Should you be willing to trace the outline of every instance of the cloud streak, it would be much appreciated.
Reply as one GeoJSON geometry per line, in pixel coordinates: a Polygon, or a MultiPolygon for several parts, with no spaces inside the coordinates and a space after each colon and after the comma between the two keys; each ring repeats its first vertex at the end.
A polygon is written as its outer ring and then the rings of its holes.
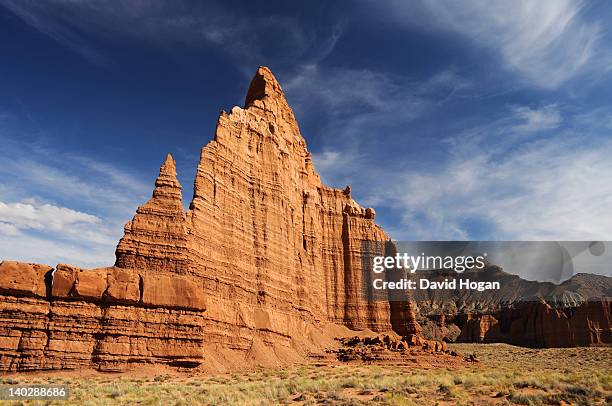
{"type": "Polygon", "coordinates": [[[24,1],[2,0],[0,4],[7,8],[29,25],[35,29],[48,36],[63,46],[81,55],[86,59],[95,64],[100,66],[109,67],[112,63],[109,58],[99,51],[81,35],[63,21],[49,17],[45,12],[53,5],[48,3],[24,1]]]}
{"type": "Polygon", "coordinates": [[[554,104],[540,107],[515,106],[508,109],[507,116],[442,139],[450,158],[435,166],[389,171],[382,162],[362,160],[353,165],[342,159],[342,151],[328,151],[322,157],[320,169],[325,177],[333,177],[335,173],[358,171],[359,190],[367,191],[364,199],[367,204],[390,209],[399,214],[397,220],[381,224],[397,240],[459,240],[482,239],[509,240],[610,240],[612,227],[612,186],[609,181],[612,176],[612,141],[604,119],[592,111],[589,115],[590,126],[585,125],[583,113],[561,112],[554,104]],[[565,123],[564,128],[558,128],[560,121],[565,123]]]}
{"type": "Polygon", "coordinates": [[[145,183],[131,175],[128,169],[117,167],[109,163],[95,160],[90,157],[67,152],[43,146],[38,142],[15,141],[8,137],[11,129],[3,128],[0,140],[4,148],[0,153],[3,164],[0,168],[0,178],[2,182],[0,189],[0,259],[43,262],[53,265],[60,262],[67,262],[79,266],[106,266],[114,263],[114,248],[122,233],[122,226],[132,215],[137,205],[145,201],[151,189],[145,183]]]}
{"type": "Polygon", "coordinates": [[[516,119],[522,122],[513,127],[514,131],[522,133],[530,133],[558,128],[562,121],[561,116],[556,105],[552,104],[537,108],[531,108],[528,106],[517,106],[512,110],[516,119]]]}
{"type": "Polygon", "coordinates": [[[0,4],[12,12],[30,26],[51,38],[64,47],[78,53],[94,64],[105,67],[112,67],[115,63],[103,43],[134,42],[154,47],[182,60],[180,53],[191,50],[201,50],[212,47],[226,55],[244,76],[252,75],[253,67],[272,60],[277,65],[285,67],[299,60],[318,61],[332,49],[341,32],[342,24],[335,24],[323,33],[299,22],[296,17],[284,15],[257,16],[231,9],[221,2],[196,3],[179,0],[153,0],[144,2],[124,1],[92,1],[54,0],[46,2],[31,0],[0,0],[0,4]]]}
{"type": "Polygon", "coordinates": [[[376,7],[382,15],[393,20],[398,24],[421,29],[456,33],[499,54],[508,69],[518,73],[531,83],[544,88],[554,89],[575,76],[590,71],[604,71],[610,67],[610,51],[601,40],[603,35],[602,22],[586,16],[586,5],[585,1],[559,0],[523,0],[488,2],[479,0],[455,1],[450,0],[405,2],[400,0],[388,0],[375,3],[376,7]]]}
{"type": "Polygon", "coordinates": [[[102,221],[96,216],[66,208],[44,203],[38,202],[34,200],[27,200],[29,201],[8,203],[0,201],[0,222],[10,224],[19,229],[33,229],[57,231],[63,231],[68,228],[81,224],[98,224],[102,221]]]}

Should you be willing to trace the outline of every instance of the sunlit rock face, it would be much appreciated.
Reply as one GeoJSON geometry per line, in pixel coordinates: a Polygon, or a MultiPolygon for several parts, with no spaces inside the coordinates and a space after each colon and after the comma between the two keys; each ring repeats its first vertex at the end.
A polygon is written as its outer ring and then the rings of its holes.
{"type": "MultiPolygon", "coordinates": [[[[389,238],[374,222],[373,212],[361,207],[344,191],[323,185],[313,165],[293,112],[287,102],[280,86],[268,68],[260,67],[252,80],[246,96],[244,108],[234,107],[230,113],[222,113],[218,121],[214,139],[202,150],[195,180],[194,195],[187,215],[188,245],[190,272],[203,278],[209,305],[208,313],[218,332],[240,320],[246,329],[263,331],[283,337],[291,337],[296,334],[296,324],[326,320],[344,324],[350,328],[387,330],[391,328],[388,302],[366,303],[361,292],[361,240],[384,241],[389,238]]],[[[248,334],[240,345],[250,345],[248,334]]]]}

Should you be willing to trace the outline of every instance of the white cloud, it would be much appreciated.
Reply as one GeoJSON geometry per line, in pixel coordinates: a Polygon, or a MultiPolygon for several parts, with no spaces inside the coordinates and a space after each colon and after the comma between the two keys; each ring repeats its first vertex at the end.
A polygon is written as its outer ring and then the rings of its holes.
{"type": "MultiPolygon", "coordinates": [[[[401,156],[389,154],[386,159],[376,155],[382,144],[401,143],[396,152],[410,149],[409,144],[413,144],[411,123],[462,97],[474,97],[478,91],[471,83],[452,69],[439,70],[420,82],[407,76],[390,74],[364,69],[336,68],[310,65],[304,67],[284,88],[298,116],[305,115],[324,117],[322,121],[326,123],[317,134],[321,143],[313,154],[314,166],[326,184],[336,187],[343,187],[348,184],[356,185],[373,178],[387,179],[388,175],[382,172],[384,165],[393,162],[401,162],[401,156]],[[382,158],[384,163],[371,161],[382,158]],[[355,173],[361,174],[355,179],[355,173]]],[[[373,205],[377,202],[376,197],[371,194],[361,203],[373,205]]],[[[396,169],[386,169],[391,172],[396,169]]]]}
{"type": "Polygon", "coordinates": [[[106,162],[93,159],[89,157],[47,147],[35,142],[16,142],[8,136],[13,132],[9,129],[0,129],[0,140],[3,146],[0,156],[3,160],[3,165],[0,165],[0,177],[3,181],[4,190],[0,186],[0,199],[4,200],[21,201],[32,198],[52,203],[59,200],[78,201],[80,205],[106,213],[115,215],[132,209],[135,201],[141,201],[150,193],[150,186],[142,180],[133,176],[128,168],[119,168],[106,162]]]}
{"type": "Polygon", "coordinates": [[[98,217],[63,207],[59,207],[51,204],[39,202],[35,200],[30,200],[22,202],[7,203],[0,201],[0,222],[11,224],[18,229],[35,229],[40,230],[63,231],[78,224],[96,224],[102,222],[98,217]]]}
{"type": "Polygon", "coordinates": [[[59,263],[66,263],[83,267],[97,267],[113,265],[114,261],[108,254],[108,247],[104,245],[93,244],[88,246],[76,243],[78,241],[68,241],[50,238],[47,236],[40,237],[25,233],[21,233],[16,235],[7,235],[0,233],[0,260],[14,260],[26,262],[42,263],[54,266],[59,263]]]}
{"type": "Polygon", "coordinates": [[[314,161],[316,165],[319,170],[326,171],[332,168],[339,166],[343,157],[342,154],[336,151],[331,151],[327,150],[320,153],[314,153],[312,156],[314,161]]]}
{"type": "Polygon", "coordinates": [[[336,112],[347,111],[353,111],[357,108],[385,109],[391,104],[390,99],[400,91],[401,87],[384,74],[365,69],[323,68],[316,64],[304,65],[283,87],[285,91],[294,96],[293,101],[302,104],[322,104],[326,107],[336,112]]]}
{"type": "Polygon", "coordinates": [[[416,81],[407,77],[370,70],[332,67],[324,67],[317,64],[305,64],[282,86],[289,96],[291,102],[301,109],[308,109],[312,107],[324,107],[332,114],[340,115],[347,113],[353,116],[359,116],[362,112],[373,112],[386,113],[391,119],[395,113],[396,119],[407,120],[419,116],[427,107],[446,102],[460,92],[471,88],[471,83],[451,70],[444,70],[435,73],[423,81],[416,81]]]}
{"type": "Polygon", "coordinates": [[[429,239],[463,239],[475,237],[469,229],[469,223],[482,222],[489,225],[491,236],[501,239],[534,240],[610,240],[612,227],[612,214],[608,211],[612,200],[612,187],[608,180],[612,175],[612,164],[608,158],[612,152],[612,142],[606,142],[596,150],[580,144],[580,138],[568,137],[564,139],[539,140],[515,152],[506,151],[506,156],[495,160],[483,150],[474,149],[475,155],[458,157],[442,170],[431,174],[407,174],[387,197],[405,209],[403,224],[415,238],[429,239]],[[415,191],[407,194],[401,190],[415,191]]]}
{"type": "MultiPolygon", "coordinates": [[[[93,215],[43,202],[36,199],[26,199],[21,202],[7,203],[0,201],[0,233],[5,244],[0,250],[0,258],[12,258],[16,253],[15,247],[25,247],[24,242],[34,239],[40,242],[46,240],[57,248],[64,245],[73,249],[78,246],[84,251],[99,252],[106,251],[106,257],[101,262],[107,265],[113,262],[111,255],[118,238],[116,230],[103,223],[102,219],[93,215]]],[[[83,260],[77,257],[73,257],[71,262],[81,264],[83,260]]],[[[47,262],[55,255],[48,252],[47,262]]],[[[32,251],[29,255],[41,256],[39,251],[36,255],[32,251]]],[[[31,261],[27,256],[19,259],[31,261]]],[[[35,251],[31,245],[30,250],[35,251]]]]}
{"type": "MultiPolygon", "coordinates": [[[[585,133],[571,129],[561,130],[553,136],[515,139],[516,143],[508,144],[496,141],[517,129],[506,120],[500,120],[449,140],[452,155],[449,161],[437,169],[425,173],[411,172],[393,177],[385,186],[382,198],[404,211],[402,225],[405,231],[396,238],[427,239],[463,239],[478,238],[478,232],[471,228],[484,225],[487,229],[483,233],[487,238],[526,240],[608,240],[612,238],[612,214],[609,209],[612,203],[612,161],[608,158],[612,153],[612,140],[604,134],[585,133]]],[[[529,129],[542,128],[541,120],[538,124],[529,129]]],[[[544,128],[554,127],[551,121],[544,128]]]]}
{"type": "MultiPolygon", "coordinates": [[[[0,168],[0,259],[10,259],[41,262],[53,265],[59,262],[66,262],[79,266],[107,266],[113,264],[115,247],[122,234],[124,224],[132,217],[136,207],[149,197],[152,186],[133,176],[128,168],[119,168],[107,162],[99,161],[89,157],[46,147],[37,142],[14,141],[7,136],[12,130],[3,127],[0,131],[0,141],[3,146],[0,157],[3,163],[0,168]]],[[[155,174],[154,170],[150,175],[153,180],[155,174]]]]}
{"type": "Polygon", "coordinates": [[[556,105],[547,105],[540,108],[531,108],[527,106],[518,106],[514,107],[514,116],[522,122],[518,124],[512,129],[519,132],[531,133],[543,130],[548,130],[557,128],[562,123],[561,115],[556,105]]]}
{"type": "Polygon", "coordinates": [[[19,229],[14,225],[13,224],[0,222],[0,235],[13,236],[14,236],[19,234],[19,229]]]}
{"type": "Polygon", "coordinates": [[[506,116],[479,127],[471,128],[444,140],[440,147],[447,150],[447,158],[422,167],[414,166],[391,170],[388,162],[380,162],[363,155],[353,162],[353,149],[330,149],[315,157],[315,164],[324,179],[339,179],[352,184],[361,204],[391,209],[397,221],[388,220],[381,225],[394,238],[400,240],[459,240],[482,239],[511,240],[612,240],[612,185],[609,181],[612,177],[612,140],[605,122],[600,119],[608,116],[605,110],[597,117],[593,111],[588,114],[589,126],[585,125],[586,116],[582,114],[562,114],[554,104],[537,108],[524,106],[511,108],[506,116]],[[559,128],[559,122],[564,122],[564,129],[559,128]]]}
{"type": "Polygon", "coordinates": [[[569,0],[526,0],[490,1],[474,0],[458,1],[448,0],[407,2],[400,0],[388,0],[375,3],[382,13],[400,24],[419,27],[426,30],[439,30],[455,32],[500,54],[508,68],[517,72],[536,85],[546,88],[556,88],[569,79],[594,67],[604,71],[609,65],[610,60],[609,51],[603,48],[600,40],[603,35],[600,22],[587,19],[584,12],[586,2],[569,0]]]}

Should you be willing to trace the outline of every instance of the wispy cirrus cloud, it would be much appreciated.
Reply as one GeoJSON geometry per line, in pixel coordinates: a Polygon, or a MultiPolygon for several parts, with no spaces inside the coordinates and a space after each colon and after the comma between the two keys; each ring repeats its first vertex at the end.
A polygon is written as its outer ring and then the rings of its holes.
{"type": "Polygon", "coordinates": [[[362,159],[351,166],[351,160],[341,160],[344,150],[327,151],[320,167],[324,177],[333,177],[340,173],[359,173],[357,190],[361,190],[364,203],[393,210],[398,215],[395,220],[381,223],[394,239],[425,240],[459,240],[482,239],[513,240],[610,240],[612,227],[612,186],[609,181],[612,176],[612,145],[605,119],[606,111],[584,113],[579,111],[562,111],[555,105],[538,106],[513,106],[508,108],[506,115],[479,126],[468,128],[444,138],[440,147],[446,149],[449,158],[422,169],[408,168],[389,172],[384,162],[362,159]]]}
{"type": "Polygon", "coordinates": [[[612,223],[609,207],[612,202],[612,188],[606,180],[612,175],[612,166],[607,158],[612,151],[612,144],[608,141],[594,146],[576,134],[567,134],[551,139],[537,139],[517,148],[500,151],[487,151],[488,144],[483,140],[465,147],[474,152],[456,156],[439,170],[428,173],[408,174],[397,179],[397,185],[385,196],[403,208],[402,225],[406,237],[427,239],[475,239],[482,238],[528,240],[609,240],[612,223]],[[402,190],[415,192],[402,194],[402,190]]]}
{"type": "Polygon", "coordinates": [[[286,82],[283,87],[291,97],[291,101],[303,110],[309,110],[315,107],[323,107],[334,116],[373,112],[391,113],[401,110],[402,114],[396,118],[402,120],[408,120],[417,116],[427,107],[445,102],[454,96],[471,88],[472,83],[451,69],[439,71],[421,81],[405,76],[367,69],[360,69],[329,67],[318,64],[307,64],[301,66],[286,82]]]}
{"type": "Polygon", "coordinates": [[[584,1],[562,0],[523,0],[490,2],[478,0],[460,1],[434,1],[422,0],[411,2],[396,0],[367,3],[377,9],[384,17],[402,25],[429,31],[442,31],[456,33],[499,54],[507,68],[518,73],[531,83],[544,88],[554,89],[573,77],[588,72],[604,72],[611,67],[611,51],[603,39],[605,20],[587,15],[588,3],[584,1]]]}
{"type": "Polygon", "coordinates": [[[527,106],[517,106],[513,108],[514,117],[519,123],[513,127],[513,131],[524,133],[531,133],[543,130],[547,130],[554,129],[560,126],[562,120],[560,112],[555,104],[550,104],[538,108],[534,108],[527,106]]]}
{"type": "Polygon", "coordinates": [[[10,10],[14,13],[30,26],[48,36],[67,48],[76,52],[96,65],[107,66],[111,65],[110,59],[98,50],[79,33],[60,19],[50,18],[50,15],[45,15],[45,11],[54,6],[53,2],[49,3],[6,0],[2,0],[0,4],[10,10]]]}
{"type": "MultiPolygon", "coordinates": [[[[308,65],[291,79],[284,88],[300,115],[315,115],[324,117],[327,124],[320,129],[321,146],[312,153],[316,169],[320,171],[325,181],[335,186],[342,186],[350,183],[357,184],[354,174],[365,172],[370,176],[386,177],[381,171],[385,165],[380,160],[390,151],[381,151],[382,144],[388,148],[396,143],[395,151],[399,156],[389,160],[395,162],[401,161],[401,151],[410,151],[415,139],[410,131],[415,121],[420,120],[448,104],[465,97],[474,97],[480,90],[474,88],[472,82],[450,68],[436,72],[420,81],[407,76],[364,69],[335,68],[308,65]]],[[[396,168],[386,168],[392,172],[396,168]]]]}
{"type": "Polygon", "coordinates": [[[13,137],[9,137],[10,129],[4,126],[1,130],[0,138],[3,148],[0,152],[0,158],[4,163],[0,169],[0,259],[42,262],[52,264],[66,262],[82,266],[106,266],[113,263],[115,246],[122,233],[122,225],[130,219],[137,205],[145,201],[151,189],[146,183],[130,174],[129,170],[86,156],[53,148],[39,142],[18,141],[13,137]]]}
{"type": "Polygon", "coordinates": [[[264,16],[255,16],[219,2],[189,2],[181,0],[153,0],[144,2],[122,1],[90,1],[56,0],[41,2],[33,0],[0,0],[0,4],[11,11],[30,26],[53,39],[66,48],[78,53],[94,64],[109,67],[114,64],[111,54],[104,49],[99,40],[122,43],[128,41],[152,46],[175,56],[186,50],[201,50],[208,46],[212,46],[229,57],[238,69],[246,76],[252,75],[254,67],[271,61],[280,66],[299,60],[317,61],[333,47],[342,30],[342,22],[335,23],[324,32],[301,23],[293,16],[271,14],[264,16]]]}

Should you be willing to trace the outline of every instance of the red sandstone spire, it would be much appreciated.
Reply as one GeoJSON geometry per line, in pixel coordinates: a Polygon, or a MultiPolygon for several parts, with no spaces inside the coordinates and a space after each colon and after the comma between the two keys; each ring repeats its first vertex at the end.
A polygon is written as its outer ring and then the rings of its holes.
{"type": "Polygon", "coordinates": [[[119,243],[116,252],[116,265],[121,267],[182,272],[186,271],[186,244],[185,215],[182,202],[181,186],[176,175],[176,163],[169,153],[160,169],[159,175],[155,182],[155,188],[151,199],[143,205],[138,208],[134,218],[125,225],[125,234],[119,243]]]}
{"type": "Polygon", "coordinates": [[[177,178],[176,168],[176,164],[171,154],[167,154],[166,158],[160,169],[159,175],[155,182],[155,188],[153,194],[153,198],[162,198],[164,197],[170,199],[164,203],[174,206],[179,205],[182,207],[182,195],[181,193],[182,187],[177,178]]]}

